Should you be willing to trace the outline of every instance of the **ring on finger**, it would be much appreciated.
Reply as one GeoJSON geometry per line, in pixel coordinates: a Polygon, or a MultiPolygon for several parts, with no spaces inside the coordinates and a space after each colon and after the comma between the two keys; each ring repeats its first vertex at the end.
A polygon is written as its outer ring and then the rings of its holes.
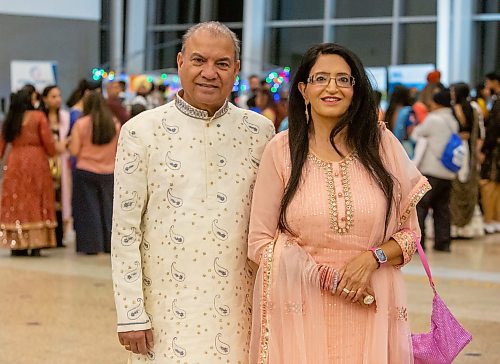
{"type": "Polygon", "coordinates": [[[131,350],[131,346],[127,344],[128,345],[124,345],[124,348],[129,351],[131,350]]]}
{"type": "Polygon", "coordinates": [[[347,289],[349,288],[343,288],[343,289],[342,291],[347,294],[349,294],[357,291],[352,290],[347,289]]]}
{"type": "Polygon", "coordinates": [[[366,295],[363,300],[363,303],[366,305],[371,305],[374,301],[374,297],[371,295],[366,295]]]}

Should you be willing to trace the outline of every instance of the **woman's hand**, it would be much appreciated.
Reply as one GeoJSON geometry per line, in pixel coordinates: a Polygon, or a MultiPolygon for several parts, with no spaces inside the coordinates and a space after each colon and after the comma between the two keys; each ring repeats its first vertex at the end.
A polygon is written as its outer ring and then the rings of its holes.
{"type": "Polygon", "coordinates": [[[372,274],[378,267],[378,263],[375,259],[371,251],[367,251],[362,253],[350,261],[343,267],[339,271],[339,283],[337,289],[336,294],[343,298],[352,302],[357,302],[362,303],[364,299],[367,295],[374,295],[374,293],[369,286],[370,279],[372,274]]]}

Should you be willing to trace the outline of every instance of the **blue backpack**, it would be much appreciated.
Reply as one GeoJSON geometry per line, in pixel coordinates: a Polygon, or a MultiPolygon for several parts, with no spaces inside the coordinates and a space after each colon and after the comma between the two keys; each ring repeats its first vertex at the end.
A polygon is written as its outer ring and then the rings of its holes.
{"type": "Polygon", "coordinates": [[[457,173],[464,164],[465,152],[460,136],[456,133],[452,133],[446,145],[441,157],[441,161],[444,166],[453,173],[457,173]]]}

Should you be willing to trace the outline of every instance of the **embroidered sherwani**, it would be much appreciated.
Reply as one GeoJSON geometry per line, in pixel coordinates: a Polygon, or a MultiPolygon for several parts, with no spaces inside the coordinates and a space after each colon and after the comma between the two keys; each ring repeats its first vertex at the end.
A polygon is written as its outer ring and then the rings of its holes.
{"type": "Polygon", "coordinates": [[[237,107],[227,102],[210,118],[205,111],[194,108],[177,95],[176,100],[155,109],[142,113],[124,125],[120,134],[115,172],[114,208],[112,243],[113,276],[119,332],[153,328],[154,348],[145,356],[131,354],[131,362],[184,363],[247,363],[251,320],[253,273],[247,257],[247,238],[251,196],[258,166],[265,145],[274,135],[273,124],[260,115],[237,107]]]}

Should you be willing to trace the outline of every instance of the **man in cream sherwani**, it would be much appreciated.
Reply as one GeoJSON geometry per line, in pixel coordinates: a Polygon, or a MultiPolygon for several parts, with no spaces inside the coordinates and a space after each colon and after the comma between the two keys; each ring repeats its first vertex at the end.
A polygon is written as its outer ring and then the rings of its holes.
{"type": "Polygon", "coordinates": [[[115,170],[114,209],[112,243],[113,277],[120,343],[131,352],[130,363],[247,363],[251,318],[252,270],[247,260],[247,236],[252,190],[261,155],[266,144],[275,133],[271,122],[256,113],[238,108],[227,101],[240,66],[238,38],[225,26],[215,21],[194,26],[184,36],[182,49],[177,58],[179,74],[183,88],[172,102],[141,114],[127,122],[121,130],[115,170]]]}

